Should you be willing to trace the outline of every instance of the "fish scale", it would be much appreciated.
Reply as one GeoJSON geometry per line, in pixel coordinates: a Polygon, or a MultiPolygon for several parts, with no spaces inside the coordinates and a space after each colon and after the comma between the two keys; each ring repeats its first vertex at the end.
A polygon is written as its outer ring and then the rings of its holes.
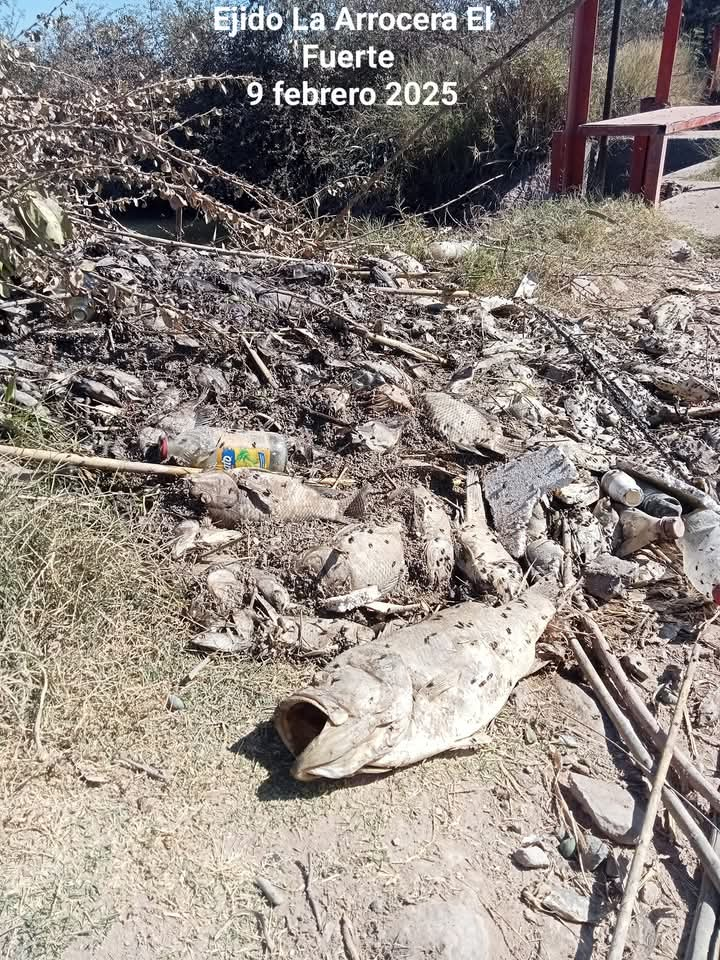
{"type": "Polygon", "coordinates": [[[447,586],[451,577],[453,565],[453,548],[451,523],[441,501],[425,487],[412,487],[413,505],[413,528],[423,545],[427,575],[430,586],[437,589],[447,586]]]}
{"type": "Polygon", "coordinates": [[[306,552],[297,564],[299,572],[308,572],[318,577],[324,596],[335,596],[345,594],[376,584],[382,596],[393,589],[407,573],[405,562],[401,524],[394,523],[386,526],[354,526],[344,531],[329,544],[322,545],[306,552]]]}
{"type": "Polygon", "coordinates": [[[492,608],[472,600],[449,608],[423,621],[343,652],[318,673],[312,684],[278,704],[274,721],[281,738],[296,758],[291,772],[298,780],[339,779],[359,773],[379,773],[408,765],[449,750],[458,749],[477,743],[477,736],[500,711],[517,683],[529,672],[535,658],[535,644],[554,615],[557,586],[542,581],[504,606],[492,608]]]}
{"type": "Polygon", "coordinates": [[[423,405],[429,417],[431,429],[439,436],[460,450],[477,453],[487,450],[504,455],[520,450],[520,445],[504,438],[500,424],[493,418],[487,417],[470,404],[442,392],[430,391],[423,394],[423,405]]]}
{"type": "Polygon", "coordinates": [[[314,486],[296,478],[283,475],[238,469],[223,472],[207,471],[190,478],[189,484],[192,495],[200,498],[213,522],[220,526],[232,528],[242,523],[270,520],[282,522],[299,522],[310,519],[342,520],[351,507],[361,511],[364,498],[363,491],[348,498],[332,499],[323,488],[314,486]]]}

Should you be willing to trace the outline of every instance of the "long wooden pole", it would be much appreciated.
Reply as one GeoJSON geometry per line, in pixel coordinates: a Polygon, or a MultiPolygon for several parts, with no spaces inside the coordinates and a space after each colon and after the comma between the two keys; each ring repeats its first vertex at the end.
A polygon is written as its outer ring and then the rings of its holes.
{"type": "Polygon", "coordinates": [[[108,472],[183,477],[202,472],[201,468],[168,465],[80,455],[55,451],[6,445],[0,445],[0,456],[22,461],[82,467],[108,472]]]}
{"type": "Polygon", "coordinates": [[[649,847],[653,835],[655,818],[658,810],[671,760],[675,741],[683,719],[684,710],[692,684],[699,657],[699,644],[695,642],[685,677],[680,690],[665,745],[655,772],[650,796],[647,806],[639,840],[633,859],[607,960],[622,960],[632,917],[632,913],[647,857],[649,847]]]}

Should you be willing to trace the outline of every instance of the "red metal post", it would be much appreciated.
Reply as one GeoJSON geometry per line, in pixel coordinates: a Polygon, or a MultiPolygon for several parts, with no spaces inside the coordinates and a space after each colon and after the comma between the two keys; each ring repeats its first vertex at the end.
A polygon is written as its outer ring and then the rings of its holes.
{"type": "MultiPolygon", "coordinates": [[[[640,194],[644,191],[645,174],[650,137],[642,136],[634,136],[631,158],[629,185],[629,193],[640,194]]],[[[644,97],[640,103],[640,112],[646,112],[655,108],[655,97],[644,97]]]]}
{"type": "Polygon", "coordinates": [[[668,0],[668,6],[665,21],[655,95],[656,105],[660,106],[669,102],[672,76],[681,23],[683,4],[683,0],[668,0]]]}
{"type": "Polygon", "coordinates": [[[565,188],[570,189],[582,189],[585,177],[586,138],[578,132],[579,126],[588,120],[598,15],[599,0],[583,0],[575,12],[572,42],[568,95],[566,129],[565,174],[565,188]]]}
{"type": "Polygon", "coordinates": [[[564,192],[565,188],[565,155],[566,141],[565,132],[561,130],[553,133],[551,148],[550,190],[552,194],[560,194],[564,192]]]}
{"type": "Polygon", "coordinates": [[[663,133],[649,137],[645,166],[645,172],[642,192],[646,202],[655,207],[659,206],[660,198],[660,191],[665,158],[667,138],[663,133]]]}
{"type": "Polygon", "coordinates": [[[720,25],[714,25],[712,35],[712,47],[709,68],[710,72],[709,87],[709,93],[714,94],[718,88],[718,67],[720,60],[720,25]]]}

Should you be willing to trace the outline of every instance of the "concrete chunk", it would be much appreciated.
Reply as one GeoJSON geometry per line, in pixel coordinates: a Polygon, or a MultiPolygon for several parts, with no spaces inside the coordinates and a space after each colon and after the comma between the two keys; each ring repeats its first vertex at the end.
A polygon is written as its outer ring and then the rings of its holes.
{"type": "Polygon", "coordinates": [[[557,446],[548,446],[528,452],[506,463],[486,470],[483,484],[484,494],[492,514],[494,526],[501,543],[513,557],[518,558],[525,554],[527,539],[527,528],[534,507],[543,496],[576,480],[578,476],[575,466],[557,446]]]}

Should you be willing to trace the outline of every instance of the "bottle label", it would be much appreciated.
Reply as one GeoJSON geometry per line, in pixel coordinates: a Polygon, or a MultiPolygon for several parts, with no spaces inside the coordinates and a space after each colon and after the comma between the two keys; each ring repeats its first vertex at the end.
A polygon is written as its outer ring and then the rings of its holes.
{"type": "Polygon", "coordinates": [[[230,470],[236,468],[252,468],[269,469],[271,454],[270,448],[247,447],[243,448],[220,447],[217,450],[217,468],[223,470],[230,470]]]}

